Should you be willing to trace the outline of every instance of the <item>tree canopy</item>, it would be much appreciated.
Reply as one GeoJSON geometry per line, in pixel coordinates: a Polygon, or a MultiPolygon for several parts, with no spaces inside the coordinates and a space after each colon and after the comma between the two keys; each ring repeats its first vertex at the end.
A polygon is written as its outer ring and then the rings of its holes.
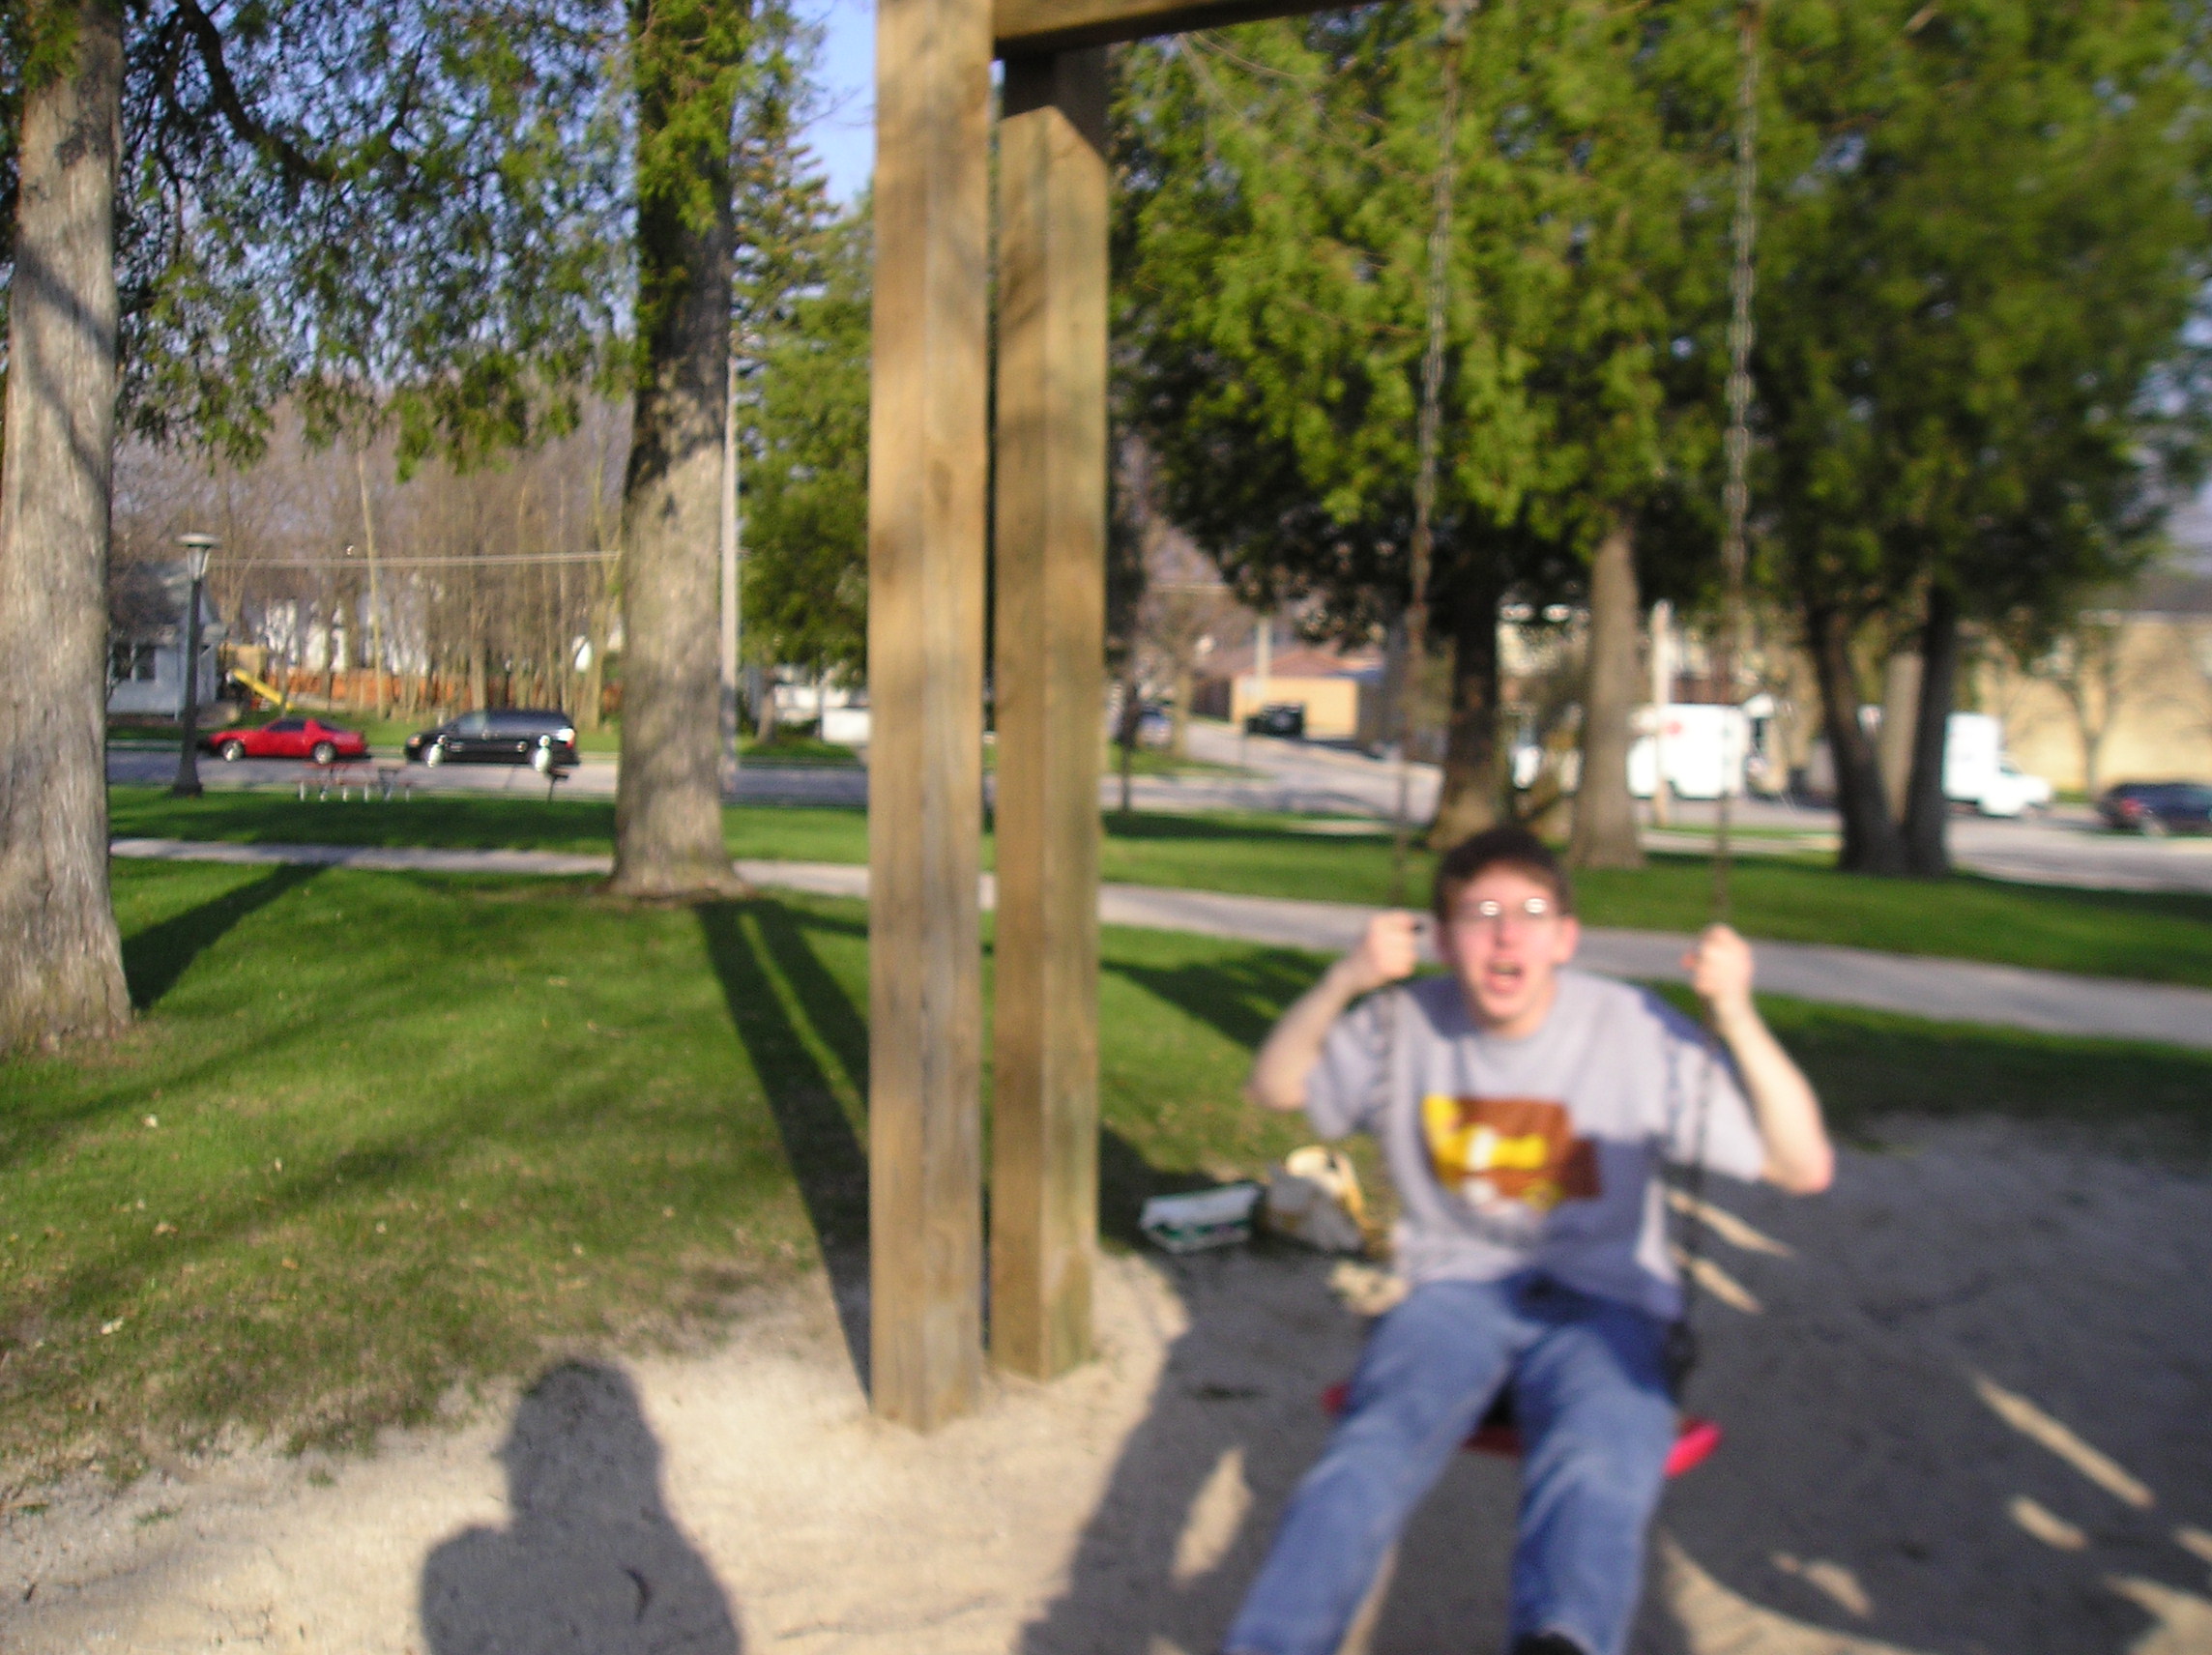
{"type": "MultiPolygon", "coordinates": [[[[1438,164],[1441,55],[1427,10],[1385,8],[1244,28],[1131,52],[1118,109],[1126,203],[1121,223],[1127,405],[1161,459],[1170,509],[1254,599],[1303,601],[1325,627],[1371,636],[1405,606],[1431,191],[1438,164]]],[[[1617,522],[1655,508],[1698,473],[1714,430],[1696,363],[1671,348],[1715,309],[1725,289],[1725,204],[1706,181],[1726,148],[1661,96],[1651,66],[1676,56],[1667,19],[1592,0],[1505,0],[1470,19],[1448,276],[1437,553],[1428,595],[1456,648],[1454,753],[1463,789],[1489,789],[1490,741],[1473,726],[1496,719],[1494,624],[1499,598],[1516,587],[1541,599],[1579,586],[1584,564],[1617,522]]]]}
{"type": "MultiPolygon", "coordinates": [[[[608,342],[626,328],[630,297],[620,11],[602,0],[401,0],[371,7],[307,0],[204,5],[198,0],[135,0],[124,8],[123,151],[117,247],[125,419],[141,436],[184,436],[248,456],[268,434],[271,408],[289,393],[325,432],[379,409],[396,418],[410,456],[435,449],[476,457],[572,417],[572,389],[603,374],[608,342]]],[[[0,69],[0,253],[11,261],[21,91],[70,36],[72,7],[17,0],[0,11],[7,69],[0,69]]]]}
{"type": "Polygon", "coordinates": [[[2202,42],[2183,12],[2112,0],[2058,9],[2009,0],[1921,10],[1794,1],[1772,9],[1757,372],[1764,574],[1798,616],[1819,674],[1845,816],[1847,864],[1883,871],[1941,871],[1940,745],[1949,666],[1932,672],[1924,695],[1915,846],[1889,818],[1860,727],[1853,644],[1871,621],[1893,638],[1919,632],[1931,666],[1955,659],[1958,624],[2057,613],[2146,557],[2167,506],[2197,477],[2212,425],[2197,317],[2211,266],[2212,101],[2202,42]]]}

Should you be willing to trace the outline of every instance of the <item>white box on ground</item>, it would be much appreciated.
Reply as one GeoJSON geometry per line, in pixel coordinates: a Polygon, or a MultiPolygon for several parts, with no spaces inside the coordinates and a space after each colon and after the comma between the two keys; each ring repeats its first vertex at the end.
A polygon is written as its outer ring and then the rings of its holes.
{"type": "Polygon", "coordinates": [[[1172,1253],[1186,1253],[1241,1242],[1250,1239],[1254,1210],[1263,1193],[1262,1185],[1246,1182],[1205,1191],[1150,1198],[1140,1213],[1140,1229],[1159,1246],[1172,1253]]]}

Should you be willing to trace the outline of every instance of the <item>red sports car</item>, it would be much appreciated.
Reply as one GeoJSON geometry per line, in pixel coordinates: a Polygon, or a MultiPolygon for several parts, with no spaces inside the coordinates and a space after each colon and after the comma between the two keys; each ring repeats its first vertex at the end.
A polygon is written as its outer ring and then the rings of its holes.
{"type": "Polygon", "coordinates": [[[245,758],[300,758],[324,766],[341,759],[359,759],[367,757],[367,745],[362,734],[325,723],[311,716],[285,716],[258,728],[223,730],[205,737],[202,745],[231,763],[245,758]]]}

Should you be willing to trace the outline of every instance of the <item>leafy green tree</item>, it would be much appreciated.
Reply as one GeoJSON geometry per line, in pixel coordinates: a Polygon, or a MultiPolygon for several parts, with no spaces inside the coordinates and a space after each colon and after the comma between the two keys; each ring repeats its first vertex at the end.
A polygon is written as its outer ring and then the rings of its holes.
{"type": "Polygon", "coordinates": [[[748,434],[745,604],[748,649],[761,663],[811,662],[861,675],[865,669],[867,540],[866,476],[869,395],[872,230],[866,199],[818,230],[811,277],[769,329],[762,342],[752,424],[748,434]]]}
{"type": "Polygon", "coordinates": [[[2187,327],[2207,277],[2208,89],[2200,23],[2185,11],[2103,0],[2058,10],[2018,0],[1924,7],[1794,0],[1771,9],[1758,357],[1765,574],[1796,608],[1819,678],[1844,823],[1843,865],[1872,872],[1944,872],[1942,747],[1963,623],[2061,613],[2086,590],[2126,572],[2146,553],[2166,501],[2196,475],[2212,407],[2187,327]],[[1871,622],[1918,628],[1925,661],[1908,805],[1903,825],[1891,816],[1859,714],[1858,648],[1871,622]]]}
{"type": "Polygon", "coordinates": [[[388,399],[413,444],[468,453],[561,422],[567,405],[547,390],[590,375],[622,282],[617,120],[607,96],[608,15],[590,0],[399,0],[374,7],[299,0],[209,8],[187,0],[0,0],[0,258],[6,262],[7,383],[0,439],[0,1049],[115,1029],[129,1009],[108,898],[102,750],[108,499],[118,415],[148,434],[182,434],[248,454],[266,434],[271,405],[291,390],[325,430],[388,399]]]}
{"type": "MultiPolygon", "coordinates": [[[[1125,401],[1162,461],[1171,512],[1255,599],[1305,601],[1340,635],[1375,636],[1405,607],[1430,190],[1438,162],[1440,61],[1429,13],[1384,10],[1260,26],[1129,53],[1118,111],[1123,190],[1121,327],[1135,338],[1125,401]]],[[[1593,554],[1631,560],[1638,522],[1698,474],[1711,424],[1671,347],[1682,315],[1716,304],[1726,264],[1702,253],[1726,221],[1696,185],[1712,160],[1709,134],[1686,127],[1658,95],[1645,64],[1670,52],[1670,19],[1590,0],[1510,0],[1479,10],[1470,21],[1447,290],[1442,471],[1429,601],[1454,655],[1445,792],[1435,833],[1449,838],[1486,822],[1498,807],[1496,611],[1508,589],[1544,599],[1580,586],[1593,554]]],[[[1633,858],[1633,837],[1593,854],[1597,860],[1633,858]]],[[[1635,648],[1631,582],[1624,647],[1635,648]]]]}

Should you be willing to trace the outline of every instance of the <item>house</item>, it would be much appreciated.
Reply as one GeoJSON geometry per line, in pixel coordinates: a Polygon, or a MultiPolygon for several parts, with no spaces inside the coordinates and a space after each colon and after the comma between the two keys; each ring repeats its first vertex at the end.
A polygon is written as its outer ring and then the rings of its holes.
{"type": "Polygon", "coordinates": [[[2212,568],[2182,565],[2152,572],[2128,591],[2081,613],[2039,658],[2023,666],[1993,650],[1973,684],[1980,709],[2002,718],[2008,751],[2020,768],[2064,788],[2093,792],[2130,780],[2212,780],[2212,568]]]}
{"type": "MultiPolygon", "coordinates": [[[[187,565],[179,563],[131,563],[116,566],[109,581],[109,628],[110,642],[108,713],[181,719],[185,696],[186,612],[191,585],[187,565]]],[[[228,634],[203,584],[200,598],[200,646],[197,703],[203,710],[213,706],[220,681],[216,653],[228,634]]]]}
{"type": "Polygon", "coordinates": [[[1375,650],[1346,652],[1331,647],[1301,645],[1271,652],[1265,676],[1258,671],[1257,649],[1251,645],[1210,655],[1194,683],[1191,710],[1200,715],[1238,722],[1267,704],[1299,704],[1305,708],[1305,736],[1319,740],[1353,740],[1361,732],[1364,712],[1370,722],[1382,683],[1382,655],[1375,650]]]}

